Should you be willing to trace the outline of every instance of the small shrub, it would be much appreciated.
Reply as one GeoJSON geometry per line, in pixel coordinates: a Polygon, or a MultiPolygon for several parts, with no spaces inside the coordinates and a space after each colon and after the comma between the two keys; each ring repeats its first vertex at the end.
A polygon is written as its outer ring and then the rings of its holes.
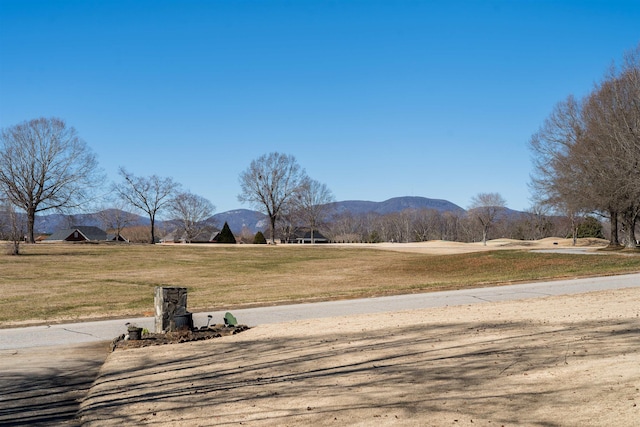
{"type": "Polygon", "coordinates": [[[255,244],[266,244],[267,242],[265,237],[261,231],[258,231],[255,236],[253,242],[255,244]]]}
{"type": "Polygon", "coordinates": [[[578,226],[577,231],[577,238],[604,238],[602,224],[595,217],[591,216],[587,216],[582,223],[578,226]]]}
{"type": "Polygon", "coordinates": [[[222,243],[235,244],[236,240],[234,236],[229,227],[227,222],[225,222],[223,227],[221,231],[218,235],[216,239],[217,244],[218,243],[222,243]]]}

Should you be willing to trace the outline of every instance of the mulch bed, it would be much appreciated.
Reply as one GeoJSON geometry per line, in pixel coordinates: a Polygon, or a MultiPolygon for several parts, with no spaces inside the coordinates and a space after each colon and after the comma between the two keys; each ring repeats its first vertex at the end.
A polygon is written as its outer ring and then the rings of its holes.
{"type": "Polygon", "coordinates": [[[111,347],[111,351],[122,350],[158,345],[175,344],[187,342],[206,340],[232,335],[242,332],[250,328],[245,325],[228,326],[222,325],[213,325],[211,326],[190,330],[186,329],[174,332],[160,333],[143,333],[141,339],[137,340],[132,340],[123,334],[112,341],[111,347]]]}

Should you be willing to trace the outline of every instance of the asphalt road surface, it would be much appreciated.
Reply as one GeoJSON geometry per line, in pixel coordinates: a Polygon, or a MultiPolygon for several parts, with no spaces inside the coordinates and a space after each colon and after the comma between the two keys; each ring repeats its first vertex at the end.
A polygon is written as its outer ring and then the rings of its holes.
{"type": "MultiPolygon", "coordinates": [[[[415,309],[462,305],[558,295],[566,295],[601,290],[640,286],[640,274],[624,275],[531,283],[482,288],[371,298],[275,306],[235,310],[231,311],[240,323],[250,326],[304,319],[333,317],[354,314],[377,313],[415,309]]],[[[0,350],[20,349],[38,347],[81,344],[95,342],[110,341],[126,331],[125,323],[129,322],[154,332],[154,317],[85,322],[69,324],[56,324],[10,329],[0,329],[0,350]]],[[[203,326],[207,324],[207,315],[213,315],[212,323],[223,323],[224,311],[193,313],[194,326],[203,326]]]]}
{"type": "Polygon", "coordinates": [[[79,424],[75,419],[81,401],[89,390],[108,354],[109,343],[100,342],[82,344],[20,349],[0,350],[0,426],[74,426],[79,424]]]}

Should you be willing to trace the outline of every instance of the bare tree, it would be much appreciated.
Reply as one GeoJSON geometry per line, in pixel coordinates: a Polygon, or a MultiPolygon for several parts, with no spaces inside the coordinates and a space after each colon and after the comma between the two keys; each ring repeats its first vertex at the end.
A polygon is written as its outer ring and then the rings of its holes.
{"type": "Polygon", "coordinates": [[[249,244],[253,243],[255,239],[255,234],[245,225],[244,224],[239,234],[238,240],[242,243],[249,244]]]}
{"type": "MultiPolygon", "coordinates": [[[[640,214],[640,133],[640,44],[635,51],[628,54],[622,67],[617,71],[614,67],[605,80],[586,99],[583,109],[586,125],[586,139],[576,146],[577,156],[591,160],[583,166],[585,173],[590,173],[590,183],[599,197],[595,202],[606,199],[618,215],[623,225],[625,245],[631,248],[636,246],[635,231],[637,219],[640,214]]],[[[601,211],[602,204],[593,204],[601,211]]]]}
{"type": "Polygon", "coordinates": [[[122,233],[125,228],[137,224],[140,218],[135,214],[127,209],[128,205],[122,200],[116,200],[110,207],[106,207],[100,210],[97,214],[100,221],[106,230],[112,230],[116,236],[116,239],[119,239],[122,233]]]}
{"type": "Polygon", "coordinates": [[[121,167],[118,171],[124,181],[114,185],[114,190],[126,201],[136,208],[144,212],[149,216],[150,222],[150,243],[155,244],[156,240],[155,225],[157,213],[170,202],[172,198],[180,186],[170,178],[162,178],[155,175],[147,177],[137,177],[121,167]]]}
{"type": "Polygon", "coordinates": [[[472,198],[469,208],[469,214],[479,222],[482,228],[482,241],[484,245],[486,245],[488,230],[495,222],[506,206],[506,202],[499,193],[480,193],[472,198]]]}
{"type": "Polygon", "coordinates": [[[377,243],[384,240],[382,235],[380,231],[380,225],[382,221],[382,217],[379,213],[370,212],[360,216],[360,220],[357,225],[359,225],[358,230],[361,236],[360,241],[373,243],[377,243]]]}
{"type": "Polygon", "coordinates": [[[400,243],[409,243],[413,238],[412,233],[414,218],[414,213],[412,209],[408,209],[397,212],[395,212],[384,215],[384,220],[389,234],[385,240],[400,243]]]}
{"type": "Polygon", "coordinates": [[[534,166],[531,185],[537,202],[544,205],[555,206],[575,191],[574,184],[580,172],[574,169],[570,159],[571,148],[575,146],[584,133],[580,103],[572,96],[568,96],[566,100],[557,104],[538,132],[531,137],[530,144],[531,149],[534,154],[533,160],[534,166]]]}
{"type": "Polygon", "coordinates": [[[421,209],[415,212],[415,218],[413,226],[414,230],[413,231],[416,241],[424,241],[440,239],[442,235],[443,222],[441,213],[434,209],[421,209]]]}
{"type": "Polygon", "coordinates": [[[20,255],[20,243],[24,236],[24,216],[17,213],[14,206],[6,196],[4,197],[0,197],[0,238],[4,238],[8,241],[7,248],[7,253],[10,255],[20,255]]]}
{"type": "Polygon", "coordinates": [[[125,236],[130,243],[148,243],[149,239],[149,227],[146,225],[132,225],[125,227],[122,231],[125,236]]]}
{"type": "Polygon", "coordinates": [[[461,239],[461,232],[460,234],[462,214],[456,212],[452,212],[442,212],[442,233],[440,239],[448,241],[457,241],[461,239]]]}
{"type": "Polygon", "coordinates": [[[333,241],[341,243],[349,243],[360,242],[364,240],[368,241],[370,236],[367,232],[376,233],[375,228],[368,223],[369,218],[365,219],[366,224],[364,226],[366,235],[363,240],[363,228],[362,221],[349,212],[349,211],[334,215],[328,230],[329,238],[333,241]]]}
{"type": "Polygon", "coordinates": [[[391,214],[386,214],[384,215],[380,215],[374,219],[374,225],[377,232],[380,237],[381,241],[386,242],[392,242],[397,241],[397,237],[395,228],[392,221],[391,214]]]}
{"type": "Polygon", "coordinates": [[[39,118],[4,129],[0,135],[0,190],[6,194],[12,204],[27,213],[27,237],[29,242],[35,243],[34,229],[35,217],[37,213],[48,210],[76,208],[89,200],[90,190],[101,182],[102,178],[97,168],[97,161],[95,156],[73,127],[68,127],[63,120],[55,118],[39,118]]]}
{"type": "Polygon", "coordinates": [[[531,146],[534,153],[534,175],[531,179],[539,201],[569,212],[596,212],[609,216],[611,222],[610,233],[610,245],[618,246],[618,218],[622,221],[627,247],[635,247],[635,227],[640,211],[640,98],[640,46],[628,54],[621,68],[612,67],[605,79],[586,97],[579,102],[571,97],[557,106],[541,128],[531,139],[531,146]]]}
{"type": "Polygon", "coordinates": [[[553,223],[549,218],[549,214],[548,207],[539,203],[531,206],[529,209],[525,211],[525,225],[527,229],[523,238],[531,240],[538,240],[547,237],[551,237],[554,227],[553,223]]]}
{"type": "Polygon", "coordinates": [[[285,242],[291,242],[299,229],[302,221],[298,211],[294,207],[293,203],[287,203],[282,208],[276,222],[276,234],[280,236],[285,242]]]}
{"type": "Polygon", "coordinates": [[[276,222],[284,208],[299,190],[301,184],[306,176],[305,172],[297,163],[294,156],[275,152],[263,155],[252,161],[249,167],[239,177],[241,192],[237,199],[241,202],[249,203],[264,213],[269,217],[271,230],[271,241],[275,244],[275,232],[276,222]]]}
{"type": "MultiPolygon", "coordinates": [[[[611,140],[603,139],[598,129],[597,111],[601,100],[592,94],[590,98],[580,101],[570,96],[564,101],[557,104],[538,132],[532,136],[530,143],[534,156],[534,172],[532,176],[532,185],[534,196],[539,204],[552,207],[556,210],[565,214],[571,224],[571,234],[575,236],[577,213],[593,210],[608,212],[613,222],[617,221],[618,213],[621,208],[621,199],[615,190],[620,184],[620,176],[616,161],[611,158],[615,145],[610,145],[611,140]],[[590,112],[585,114],[585,104],[590,112]]],[[[613,246],[618,244],[617,227],[612,227],[610,242],[613,246]]],[[[600,92],[601,99],[606,95],[600,92]]]]}
{"type": "Polygon", "coordinates": [[[310,178],[306,177],[301,184],[294,201],[295,207],[304,223],[309,227],[310,231],[311,244],[315,243],[314,237],[314,233],[322,223],[330,214],[333,207],[329,204],[335,201],[333,194],[329,188],[324,184],[310,178]]]}
{"type": "Polygon", "coordinates": [[[180,228],[184,233],[185,241],[189,243],[205,231],[211,228],[207,221],[212,216],[215,209],[214,205],[207,199],[203,197],[187,191],[188,192],[182,192],[173,197],[167,207],[171,218],[176,220],[180,224],[180,228]]]}

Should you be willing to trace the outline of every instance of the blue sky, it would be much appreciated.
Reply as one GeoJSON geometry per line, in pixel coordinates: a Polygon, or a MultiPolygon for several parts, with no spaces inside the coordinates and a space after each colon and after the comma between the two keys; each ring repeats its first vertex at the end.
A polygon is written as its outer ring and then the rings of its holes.
{"type": "Polygon", "coordinates": [[[242,0],[214,1],[64,1],[0,0],[0,128],[34,118],[56,116],[74,126],[95,152],[109,180],[116,180],[119,165],[138,175],[171,176],[188,189],[211,200],[219,212],[245,207],[238,202],[238,176],[257,156],[274,151],[293,154],[309,175],[332,189],[337,200],[384,200],[402,195],[446,199],[465,208],[479,192],[500,192],[511,209],[524,210],[531,205],[528,185],[532,159],[526,144],[556,103],[570,94],[583,97],[602,78],[608,67],[640,42],[640,1],[311,1],[242,0]]]}

